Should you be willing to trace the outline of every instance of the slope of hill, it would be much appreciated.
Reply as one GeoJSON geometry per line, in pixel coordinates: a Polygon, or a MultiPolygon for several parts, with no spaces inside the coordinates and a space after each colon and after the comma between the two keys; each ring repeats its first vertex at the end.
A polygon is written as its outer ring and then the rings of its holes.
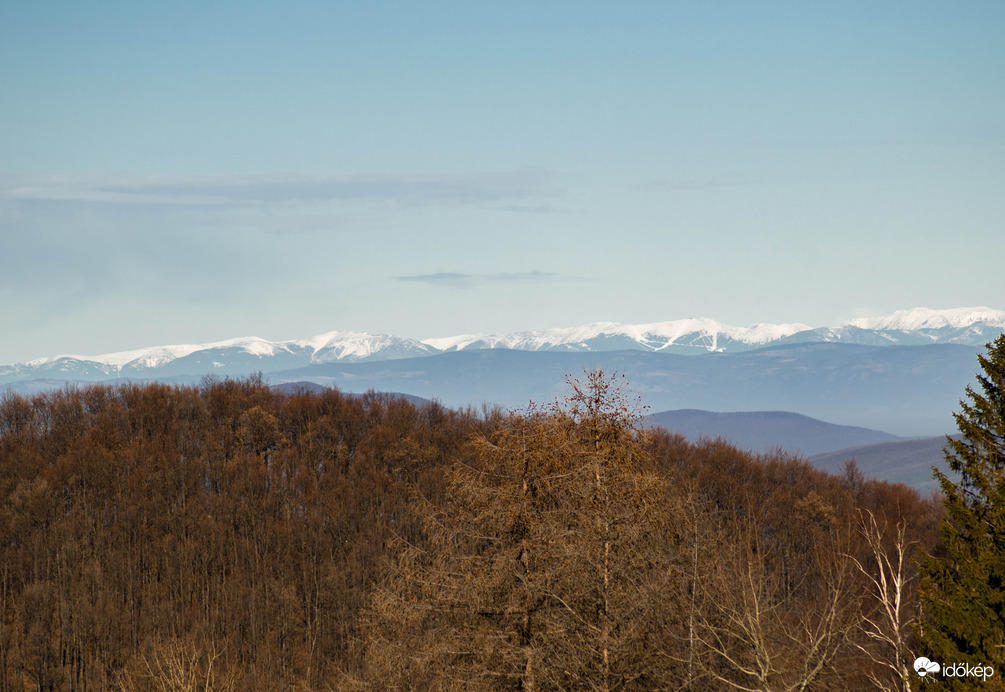
{"type": "Polygon", "coordinates": [[[839,474],[847,461],[853,458],[866,476],[888,481],[905,483],[923,492],[938,491],[938,485],[931,474],[933,466],[951,475],[944,457],[943,448],[946,444],[946,436],[933,437],[877,443],[818,454],[810,457],[810,461],[819,468],[839,474]]]}
{"type": "MultiPolygon", "coordinates": [[[[307,394],[319,394],[330,388],[307,380],[297,382],[288,382],[270,385],[271,390],[287,395],[306,393],[307,394]]],[[[398,392],[379,392],[371,390],[365,393],[351,394],[352,396],[363,397],[370,395],[384,399],[397,399],[401,398],[420,408],[433,404],[431,400],[409,394],[398,392]]]]}
{"type": "Polygon", "coordinates": [[[784,411],[716,412],[692,409],[657,412],[646,418],[646,423],[684,434],[691,442],[703,437],[722,437],[740,448],[756,452],[766,452],[778,447],[809,456],[843,448],[899,440],[897,436],[877,430],[854,426],[837,425],[803,415],[784,411]]]}

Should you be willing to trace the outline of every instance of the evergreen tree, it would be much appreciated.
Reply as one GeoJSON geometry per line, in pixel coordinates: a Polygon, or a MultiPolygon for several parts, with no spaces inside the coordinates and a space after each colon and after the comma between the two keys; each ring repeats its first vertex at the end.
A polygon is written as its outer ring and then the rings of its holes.
{"type": "MultiPolygon", "coordinates": [[[[983,374],[978,375],[981,393],[968,386],[959,413],[954,414],[962,440],[950,439],[945,451],[949,467],[961,477],[954,483],[945,473],[934,471],[945,496],[939,549],[924,559],[921,597],[925,618],[919,632],[928,649],[925,653],[941,663],[991,664],[999,675],[1005,672],[1005,334],[987,345],[987,356],[978,355],[983,374]]],[[[985,689],[983,680],[954,680],[955,689],[967,689],[968,683],[985,689]]]]}

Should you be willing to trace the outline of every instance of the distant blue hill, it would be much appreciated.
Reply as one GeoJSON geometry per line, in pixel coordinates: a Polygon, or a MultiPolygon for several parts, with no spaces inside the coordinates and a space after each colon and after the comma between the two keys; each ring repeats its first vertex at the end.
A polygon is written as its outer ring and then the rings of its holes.
{"type": "Polygon", "coordinates": [[[756,452],[766,452],[778,447],[807,456],[835,450],[880,442],[889,442],[903,439],[888,433],[863,427],[837,425],[799,414],[779,411],[731,412],[715,412],[691,409],[658,412],[647,417],[646,424],[662,427],[670,431],[679,432],[693,442],[703,438],[723,438],[740,448],[756,452]]]}
{"type": "MultiPolygon", "coordinates": [[[[404,392],[453,407],[487,404],[524,408],[531,400],[546,403],[566,395],[565,377],[581,375],[585,370],[599,367],[627,375],[628,385],[652,411],[695,409],[714,411],[793,411],[830,423],[882,430],[902,437],[921,437],[954,432],[952,413],[978,368],[975,354],[981,349],[972,345],[875,346],[822,342],[785,345],[781,344],[741,352],[688,355],[633,350],[598,352],[535,351],[503,349],[464,350],[395,360],[338,361],[264,373],[271,384],[307,381],[349,392],[404,392]]],[[[66,379],[33,379],[7,384],[10,389],[28,393],[56,388],[77,379],[67,374],[66,379]]],[[[203,372],[140,378],[132,380],[198,383],[203,372]]],[[[108,376],[105,381],[128,381],[108,376]]]]}
{"type": "Polygon", "coordinates": [[[954,431],[952,412],[977,369],[975,346],[946,344],[898,347],[877,347],[835,343],[817,343],[774,347],[738,353],[712,353],[694,356],[632,351],[579,353],[537,352],[502,349],[464,351],[392,361],[320,364],[267,375],[272,382],[307,380],[349,391],[399,391],[457,406],[487,402],[508,407],[525,407],[529,401],[548,402],[567,393],[563,378],[597,367],[625,374],[630,387],[652,411],[688,409],[747,411],[794,411],[824,421],[885,431],[904,437],[924,437],[954,431]]]}
{"type": "Polygon", "coordinates": [[[905,483],[923,492],[931,492],[939,489],[938,483],[933,479],[932,466],[953,477],[945,460],[943,449],[947,443],[945,436],[933,437],[885,442],[842,449],[814,455],[809,459],[816,467],[835,473],[841,473],[847,460],[854,459],[865,476],[889,481],[905,483]]]}
{"type": "MultiPolygon", "coordinates": [[[[315,394],[322,393],[332,388],[309,381],[297,381],[270,385],[270,389],[286,394],[298,394],[302,393],[315,394]]],[[[374,391],[373,394],[377,396],[392,399],[402,398],[411,403],[420,407],[431,404],[431,400],[409,394],[398,392],[378,392],[374,391]]],[[[368,393],[349,393],[350,396],[361,397],[368,393]]]]}

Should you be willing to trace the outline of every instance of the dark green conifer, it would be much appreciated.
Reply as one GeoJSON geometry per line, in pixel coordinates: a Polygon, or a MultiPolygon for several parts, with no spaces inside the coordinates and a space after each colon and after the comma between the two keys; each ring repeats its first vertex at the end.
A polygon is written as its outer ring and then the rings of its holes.
{"type": "MultiPolygon", "coordinates": [[[[998,675],[1005,674],[1005,334],[987,345],[987,355],[978,356],[983,373],[977,376],[981,392],[968,385],[959,413],[954,414],[962,440],[949,439],[945,452],[949,468],[960,476],[956,483],[942,472],[934,470],[945,497],[945,509],[940,530],[940,544],[933,555],[926,555],[922,567],[921,601],[925,616],[919,632],[928,650],[920,652],[945,665],[958,662],[992,665],[998,675]]],[[[978,679],[952,681],[955,689],[983,688],[984,682],[978,679]]]]}

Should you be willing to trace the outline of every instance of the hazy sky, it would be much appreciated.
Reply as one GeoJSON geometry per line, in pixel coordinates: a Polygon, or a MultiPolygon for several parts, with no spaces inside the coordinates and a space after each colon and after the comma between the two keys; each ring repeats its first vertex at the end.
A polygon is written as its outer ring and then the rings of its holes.
{"type": "Polygon", "coordinates": [[[802,322],[815,326],[907,308],[1005,305],[1005,2],[550,2],[0,2],[0,364],[59,353],[93,354],[166,343],[202,342],[249,335],[288,340],[344,328],[414,337],[569,326],[595,321],[648,322],[702,316],[730,323],[802,322]]]}

